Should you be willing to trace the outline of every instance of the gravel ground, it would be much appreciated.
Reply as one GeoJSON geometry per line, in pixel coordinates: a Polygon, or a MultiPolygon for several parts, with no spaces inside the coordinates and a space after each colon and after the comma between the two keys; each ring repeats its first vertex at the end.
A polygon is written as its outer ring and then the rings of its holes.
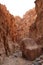
{"type": "Polygon", "coordinates": [[[17,52],[12,55],[8,57],[6,57],[3,63],[3,64],[0,65],[43,65],[43,55],[42,55],[38,58],[33,61],[26,60],[25,58],[22,58],[22,56],[21,52],[17,52]]]}

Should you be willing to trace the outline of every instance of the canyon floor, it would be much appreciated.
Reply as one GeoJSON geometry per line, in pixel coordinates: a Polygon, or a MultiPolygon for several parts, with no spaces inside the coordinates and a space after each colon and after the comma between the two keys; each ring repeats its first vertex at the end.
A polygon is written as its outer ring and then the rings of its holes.
{"type": "Polygon", "coordinates": [[[22,57],[22,55],[21,51],[18,51],[14,53],[15,54],[8,56],[10,57],[5,57],[3,63],[1,64],[0,65],[43,65],[43,55],[42,55],[34,60],[35,61],[30,61],[22,57]]]}

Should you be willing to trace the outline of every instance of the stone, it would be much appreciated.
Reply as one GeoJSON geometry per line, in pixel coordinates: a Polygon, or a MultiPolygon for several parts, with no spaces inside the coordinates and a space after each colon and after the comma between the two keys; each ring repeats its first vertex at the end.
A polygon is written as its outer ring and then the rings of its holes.
{"type": "Polygon", "coordinates": [[[20,48],[22,52],[22,55],[26,58],[30,60],[34,60],[41,55],[42,51],[42,50],[36,43],[33,39],[29,38],[25,38],[21,40],[23,41],[20,42],[20,48]]]}
{"type": "MultiPolygon", "coordinates": [[[[31,38],[36,41],[33,43],[33,42],[31,39],[32,43],[31,41],[29,44],[25,45],[25,41],[24,43],[25,40],[23,40],[23,45],[20,45],[23,56],[24,56],[29,59],[32,59],[32,60],[39,56],[41,53],[42,52],[43,54],[43,0],[36,0],[35,3],[36,5],[34,6],[36,7],[31,10],[26,12],[24,16],[23,17],[23,18],[18,17],[20,16],[15,16],[15,17],[12,15],[10,13],[7,9],[5,5],[0,4],[0,56],[4,55],[4,54],[8,55],[12,54],[18,47],[15,42],[15,41],[18,42],[19,41],[20,42],[21,40],[21,44],[22,43],[21,39],[25,38],[29,37],[27,38],[31,38]],[[10,41],[9,39],[10,37],[10,41]],[[27,46],[28,45],[28,48],[27,46]],[[16,46],[16,49],[15,48],[16,46]],[[30,58],[29,57],[30,55],[30,58]]],[[[28,39],[28,42],[27,41],[27,40],[26,38],[26,42],[27,44],[29,41],[28,39]]]]}
{"type": "Polygon", "coordinates": [[[29,33],[29,37],[35,39],[33,40],[37,41],[38,46],[40,44],[42,48],[43,44],[43,0],[36,0],[35,3],[35,7],[37,15],[37,17],[34,23],[30,26],[29,33]],[[40,38],[40,42],[39,40],[40,38]],[[38,44],[38,42],[39,42],[39,43],[38,44]]]}
{"type": "Polygon", "coordinates": [[[16,28],[17,27],[15,23],[15,19],[13,15],[10,14],[5,5],[0,4],[0,54],[2,52],[3,55],[3,52],[7,55],[10,55],[11,52],[13,53],[15,47],[14,47],[14,43],[17,37],[16,36],[17,36],[17,31],[16,30],[17,28],[16,28]],[[10,42],[9,42],[9,38],[10,38],[10,42]],[[2,43],[1,43],[1,40],[2,40],[2,43]],[[4,52],[5,49],[5,52],[4,52]],[[3,49],[3,48],[5,48],[3,49]],[[15,30],[15,31],[14,30],[15,30]],[[12,43],[12,44],[11,43],[12,43]],[[2,51],[3,50],[3,51],[2,51]]]}
{"type": "Polygon", "coordinates": [[[23,38],[29,37],[29,29],[33,22],[34,23],[35,22],[37,15],[34,7],[33,9],[31,9],[24,14],[22,19],[21,20],[20,24],[21,23],[19,26],[18,31],[18,36],[19,34],[18,39],[19,41],[23,38]]]}
{"type": "Polygon", "coordinates": [[[5,56],[5,51],[2,39],[0,42],[0,65],[3,63],[5,56]]]}
{"type": "Polygon", "coordinates": [[[42,64],[38,62],[34,62],[34,65],[42,65],[42,64]]]}

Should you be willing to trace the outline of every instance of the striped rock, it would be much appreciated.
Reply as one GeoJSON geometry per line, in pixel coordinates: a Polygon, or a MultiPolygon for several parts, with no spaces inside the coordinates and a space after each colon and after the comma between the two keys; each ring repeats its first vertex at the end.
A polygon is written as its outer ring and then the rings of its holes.
{"type": "Polygon", "coordinates": [[[20,48],[22,52],[23,57],[27,58],[25,59],[33,60],[40,56],[42,52],[41,46],[40,48],[33,39],[29,38],[24,38],[20,43],[20,48]]]}

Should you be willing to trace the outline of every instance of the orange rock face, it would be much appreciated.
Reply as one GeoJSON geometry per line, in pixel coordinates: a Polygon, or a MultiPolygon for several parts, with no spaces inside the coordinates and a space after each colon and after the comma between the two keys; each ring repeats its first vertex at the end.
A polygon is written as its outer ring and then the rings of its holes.
{"type": "MultiPolygon", "coordinates": [[[[39,38],[43,37],[43,0],[39,1],[41,0],[37,0],[35,1],[36,5],[36,9],[37,17],[34,23],[30,26],[30,30],[29,37],[33,38],[35,41],[39,39],[39,38]],[[32,33],[31,34],[31,32],[32,32],[32,33]]],[[[41,43],[38,44],[43,44],[43,42],[40,40],[41,43]]],[[[41,45],[41,46],[42,46],[43,45],[41,45]]],[[[42,39],[43,39],[43,38],[42,38],[42,39]]]]}
{"type": "MultiPolygon", "coordinates": [[[[12,41],[16,40],[17,33],[16,32],[16,26],[14,17],[8,12],[5,6],[0,4],[0,43],[2,44],[2,47],[0,47],[2,49],[4,46],[4,48],[2,51],[1,50],[0,53],[3,52],[4,52],[3,50],[6,50],[5,51],[5,55],[6,54],[7,54],[7,56],[10,51],[9,45],[8,40],[9,42],[8,38],[10,38],[10,41],[12,41]],[[2,42],[3,43],[1,43],[1,42],[2,42]]],[[[0,44],[0,46],[1,46],[1,45],[0,44]]],[[[12,46],[12,48],[13,48],[13,47],[12,46]]]]}
{"type": "MultiPolygon", "coordinates": [[[[34,47],[36,47],[36,45],[34,46],[34,44],[35,44],[35,41],[34,43],[33,46],[31,47],[32,50],[29,49],[29,45],[28,44],[29,44],[29,41],[27,45],[28,46],[28,50],[25,43],[27,43],[27,41],[26,42],[24,42],[25,40],[23,40],[22,44],[21,44],[21,50],[22,50],[24,56],[29,59],[29,56],[31,58],[31,60],[37,57],[37,52],[39,54],[43,52],[43,4],[42,3],[43,1],[41,0],[41,1],[40,0],[37,0],[35,2],[36,3],[36,7],[35,8],[36,8],[37,17],[36,20],[34,22],[32,22],[32,24],[30,25],[30,27],[29,27],[29,37],[35,40],[37,43],[36,44],[38,44],[38,47],[41,47],[39,49],[35,49],[33,50],[32,47],[34,48],[34,47]],[[41,51],[40,49],[42,49],[42,52],[40,52],[41,51]],[[29,53],[30,53],[30,56],[29,53]],[[29,51],[31,51],[29,52],[29,51]],[[34,46],[34,47],[33,46],[34,46]],[[27,52],[28,52],[28,53],[27,52]],[[40,52],[40,53],[39,53],[40,52]],[[35,55],[36,54],[36,55],[35,55]]],[[[32,45],[32,43],[30,43],[30,45],[32,45]]],[[[28,18],[26,22],[28,21],[28,18]]],[[[28,28],[28,27],[27,27],[28,28]]],[[[26,29],[25,29],[26,30],[26,29]]],[[[27,32],[27,31],[26,32],[27,32]]],[[[32,40],[31,40],[32,41],[32,40]]],[[[39,55],[38,56],[39,56],[39,55]]]]}
{"type": "Polygon", "coordinates": [[[19,36],[19,41],[23,38],[29,37],[29,29],[32,23],[34,23],[37,16],[36,13],[35,8],[32,9],[26,12],[21,21],[21,25],[20,23],[18,30],[18,36],[19,34],[18,38],[19,36]]]}
{"type": "Polygon", "coordinates": [[[18,42],[22,41],[20,40],[24,38],[25,38],[29,37],[27,38],[32,38],[33,40],[32,39],[30,43],[29,44],[29,40],[26,41],[26,43],[28,43],[28,48],[27,50],[27,45],[26,46],[24,41],[26,40],[23,40],[24,46],[23,44],[23,48],[21,44],[21,49],[23,49],[23,51],[22,51],[24,56],[26,56],[29,60],[31,58],[31,60],[35,59],[36,57],[40,55],[41,51],[41,47],[43,52],[43,0],[36,0],[35,3],[36,4],[35,8],[34,8],[31,10],[26,12],[26,13],[23,17],[23,18],[18,17],[20,16],[15,16],[15,17],[9,13],[9,12],[5,6],[5,5],[0,4],[0,48],[1,52],[0,50],[0,55],[3,54],[9,55],[9,54],[14,52],[15,48],[15,43],[16,45],[15,41],[18,42]],[[32,43],[33,41],[34,39],[37,43],[38,44],[34,43],[36,42],[32,43]],[[38,48],[33,48],[36,47],[38,48]],[[30,45],[30,48],[29,46],[30,45]],[[30,58],[29,57],[30,55],[30,58]]]}
{"type": "MultiPolygon", "coordinates": [[[[35,3],[36,5],[35,6],[37,14],[38,14],[43,13],[43,0],[39,1],[41,0],[36,0],[35,3]]],[[[41,15],[42,15],[43,14],[41,14],[41,15]]]]}

